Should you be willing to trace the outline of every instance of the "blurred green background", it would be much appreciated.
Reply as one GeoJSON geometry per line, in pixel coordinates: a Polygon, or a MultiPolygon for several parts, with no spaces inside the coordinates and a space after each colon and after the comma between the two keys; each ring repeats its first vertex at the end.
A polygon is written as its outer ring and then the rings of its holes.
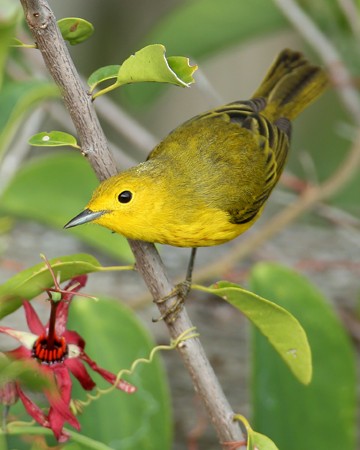
{"type": "MultiPolygon", "coordinates": [[[[86,79],[97,68],[111,64],[118,64],[143,46],[152,43],[165,44],[168,55],[184,55],[200,66],[195,75],[196,83],[186,90],[172,86],[136,85],[126,86],[95,102],[104,129],[111,143],[120,169],[144,160],[155,143],[183,121],[203,111],[226,102],[249,98],[258,85],[276,54],[285,47],[302,50],[312,62],[322,64],[320,55],[289,23],[273,2],[268,0],[187,0],[136,1],[65,0],[49,2],[57,17],[83,17],[95,26],[95,34],[79,46],[68,46],[80,74],[86,79]]],[[[0,68],[3,75],[0,96],[0,277],[3,282],[18,270],[38,262],[38,253],[43,252],[49,257],[80,251],[95,253],[104,265],[133,260],[126,241],[94,225],[65,232],[61,227],[84,207],[98,181],[83,158],[70,149],[59,150],[27,147],[27,138],[36,132],[56,129],[74,133],[74,129],[44,69],[39,52],[33,49],[8,49],[8,42],[12,34],[30,44],[31,39],[14,0],[0,0],[0,68]]],[[[308,276],[348,321],[337,324],[355,339],[358,328],[358,312],[360,261],[359,254],[360,176],[359,171],[325,204],[316,205],[313,211],[300,218],[224,273],[220,267],[217,276],[203,277],[203,281],[213,282],[223,277],[239,283],[247,283],[249,268],[258,260],[276,260],[308,276]]],[[[358,127],[334,89],[330,89],[295,122],[292,147],[283,182],[274,192],[263,217],[250,233],[260,232],[273,215],[295,202],[301,182],[316,184],[327,180],[341,164],[350,150],[358,127]]],[[[246,348],[248,344],[245,321],[220,302],[196,294],[197,301],[189,302],[190,313],[200,330],[212,363],[236,410],[251,415],[251,397],[248,382],[252,381],[256,399],[265,399],[270,387],[250,374],[246,348]]],[[[359,86],[360,58],[359,1],[319,0],[315,2],[299,0],[299,4],[337,50],[353,78],[355,87],[359,86]],[[355,14],[347,16],[345,5],[354,7],[355,14]]],[[[188,377],[175,354],[165,356],[173,403],[175,431],[175,449],[183,449],[195,422],[200,430],[195,440],[204,449],[219,448],[195,396],[188,377]]],[[[149,304],[144,286],[135,274],[94,274],[90,288],[137,306],[140,317],[159,343],[168,340],[163,325],[152,326],[150,318],[157,314],[149,304]]],[[[188,256],[188,250],[162,246],[160,250],[172,277],[182,276],[188,256]]],[[[246,235],[231,243],[217,248],[201,250],[197,264],[202,267],[221,258],[246,239],[246,235]]],[[[348,409],[345,450],[355,449],[353,403],[346,397],[348,409]]],[[[339,449],[336,439],[321,439],[312,448],[339,449]]],[[[350,377],[344,382],[352,395],[355,382],[350,355],[346,363],[350,377]]],[[[264,350],[261,343],[254,352],[254,367],[259,368],[264,350]]],[[[279,449],[304,450],[304,444],[285,441],[279,449]]],[[[279,376],[276,372],[266,371],[275,386],[279,376]]],[[[350,354],[348,338],[344,338],[345,349],[336,352],[350,354]]],[[[327,353],[328,358],[336,358],[329,345],[327,353]]],[[[329,436],[334,427],[329,413],[329,436]]],[[[14,324],[21,326],[21,318],[15,317],[14,324]]],[[[260,425],[265,418],[257,416],[256,423],[260,425]]],[[[281,428],[274,442],[281,441],[281,428]]],[[[327,413],[319,407],[318,417],[327,413]]],[[[258,412],[264,409],[254,401],[258,412]]],[[[300,426],[297,415],[293,422],[300,426]]],[[[344,388],[339,379],[339,390],[344,388]]]]}

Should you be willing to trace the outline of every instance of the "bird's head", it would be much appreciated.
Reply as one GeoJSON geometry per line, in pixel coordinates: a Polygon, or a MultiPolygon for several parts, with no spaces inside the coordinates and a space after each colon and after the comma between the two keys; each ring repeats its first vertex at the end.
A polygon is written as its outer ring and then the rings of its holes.
{"type": "Polygon", "coordinates": [[[152,230],[156,229],[156,222],[161,214],[161,209],[164,202],[164,188],[162,179],[149,170],[145,162],[133,168],[112,177],[102,182],[94,192],[92,197],[85,209],[66,224],[63,228],[69,228],[91,222],[103,226],[128,238],[152,241],[156,242],[156,237],[151,236],[152,230]]]}

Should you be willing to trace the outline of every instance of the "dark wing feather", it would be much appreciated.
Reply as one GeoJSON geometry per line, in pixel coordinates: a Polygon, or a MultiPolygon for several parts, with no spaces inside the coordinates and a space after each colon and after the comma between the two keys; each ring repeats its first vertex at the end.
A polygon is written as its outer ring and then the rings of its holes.
{"type": "Polygon", "coordinates": [[[261,194],[250,204],[245,209],[228,211],[231,217],[231,222],[240,224],[250,222],[256,216],[277,183],[283,170],[290,144],[291,130],[291,124],[289,120],[284,118],[278,119],[277,123],[271,123],[261,112],[266,106],[266,102],[264,98],[257,98],[248,101],[232,103],[216,111],[217,114],[225,114],[229,119],[229,121],[249,130],[258,138],[258,144],[259,151],[263,152],[266,159],[263,188],[261,194]]]}

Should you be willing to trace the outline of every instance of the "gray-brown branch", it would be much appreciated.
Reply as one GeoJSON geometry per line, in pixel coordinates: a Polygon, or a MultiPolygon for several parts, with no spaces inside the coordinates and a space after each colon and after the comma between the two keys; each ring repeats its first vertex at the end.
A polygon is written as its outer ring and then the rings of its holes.
{"type": "MultiPolygon", "coordinates": [[[[82,84],[57,25],[54,15],[46,0],[20,0],[24,9],[26,20],[44,60],[48,70],[61,91],[64,102],[75,125],[83,154],[87,157],[99,180],[103,180],[113,175],[117,172],[113,158],[108,149],[107,142],[93,107],[91,99],[82,84]]],[[[220,386],[198,338],[191,338],[178,347],[184,363],[192,378],[195,390],[203,401],[221,443],[243,439],[240,428],[233,420],[233,412],[220,386]]],[[[161,260],[153,244],[136,241],[129,241],[136,260],[137,269],[143,277],[154,299],[161,299],[173,290],[173,286],[168,277],[161,260]]],[[[167,323],[170,335],[174,339],[193,326],[184,308],[174,323],[167,323]]],[[[168,307],[167,302],[159,306],[160,313],[164,313],[168,307]]]]}

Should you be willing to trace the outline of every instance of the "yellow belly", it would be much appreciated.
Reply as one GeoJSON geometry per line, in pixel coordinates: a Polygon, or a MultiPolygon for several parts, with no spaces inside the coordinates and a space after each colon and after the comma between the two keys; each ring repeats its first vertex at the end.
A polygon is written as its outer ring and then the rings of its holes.
{"type": "Polygon", "coordinates": [[[227,214],[221,211],[210,210],[196,220],[190,223],[185,223],[170,225],[158,230],[153,230],[152,237],[152,241],[159,243],[180,247],[198,247],[218,245],[229,241],[246,231],[256,220],[260,214],[259,214],[251,221],[245,224],[234,224],[229,222],[229,218],[227,214]]]}
{"type": "Polygon", "coordinates": [[[172,210],[170,218],[165,212],[158,211],[153,215],[142,215],[141,220],[131,215],[118,219],[116,211],[101,216],[93,221],[108,228],[130,239],[139,240],[156,243],[166,244],[179,247],[198,247],[218,245],[229,241],[246,231],[256,220],[261,215],[261,209],[258,213],[250,222],[243,224],[234,224],[229,221],[229,215],[225,212],[221,210],[212,208],[204,208],[199,210],[190,217],[186,217],[179,212],[176,216],[172,210]]]}

